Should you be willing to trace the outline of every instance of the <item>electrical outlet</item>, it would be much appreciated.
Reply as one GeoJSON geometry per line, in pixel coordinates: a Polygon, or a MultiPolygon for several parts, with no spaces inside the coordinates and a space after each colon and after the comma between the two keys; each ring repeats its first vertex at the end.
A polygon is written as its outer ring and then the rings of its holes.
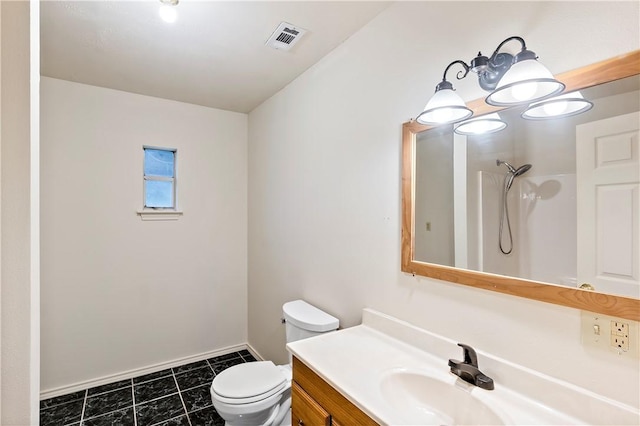
{"type": "Polygon", "coordinates": [[[623,336],[627,336],[628,338],[629,328],[629,324],[620,321],[616,321],[612,320],[611,323],[611,333],[612,335],[623,336]]]}
{"type": "Polygon", "coordinates": [[[621,356],[636,358],[640,358],[640,335],[638,322],[583,311],[581,315],[581,333],[583,345],[601,350],[613,352],[621,356]]]}
{"type": "Polygon", "coordinates": [[[623,351],[629,351],[629,341],[628,337],[620,336],[619,336],[615,334],[611,334],[610,339],[610,343],[612,347],[623,351]]]}

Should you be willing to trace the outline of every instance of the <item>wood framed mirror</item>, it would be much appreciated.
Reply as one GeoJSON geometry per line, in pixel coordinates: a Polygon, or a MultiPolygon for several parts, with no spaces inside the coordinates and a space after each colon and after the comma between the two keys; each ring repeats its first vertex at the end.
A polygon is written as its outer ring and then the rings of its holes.
{"type": "MultiPolygon", "coordinates": [[[[443,132],[442,128],[430,128],[412,120],[403,124],[402,137],[402,213],[401,270],[404,272],[511,295],[617,317],[640,321],[640,298],[618,295],[529,279],[497,274],[427,262],[416,257],[416,137],[424,131],[443,132]]],[[[566,85],[565,93],[580,90],[639,75],[640,71],[640,50],[626,54],[555,76],[566,85]]],[[[474,117],[501,110],[485,103],[483,97],[466,104],[474,113],[474,117]]],[[[454,129],[449,125],[449,132],[454,129]]]]}

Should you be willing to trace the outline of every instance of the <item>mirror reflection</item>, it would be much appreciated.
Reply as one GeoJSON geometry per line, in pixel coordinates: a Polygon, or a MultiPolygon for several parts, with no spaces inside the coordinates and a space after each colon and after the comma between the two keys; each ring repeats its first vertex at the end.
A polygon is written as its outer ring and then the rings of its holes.
{"type": "Polygon", "coordinates": [[[502,131],[481,135],[460,135],[453,132],[453,126],[442,126],[419,133],[416,138],[414,260],[574,287],[587,283],[600,292],[640,298],[639,265],[640,216],[639,197],[638,125],[640,106],[640,79],[638,75],[580,91],[594,105],[590,110],[580,115],[550,120],[528,120],[521,118],[526,106],[501,111],[500,116],[508,125],[502,131]]]}

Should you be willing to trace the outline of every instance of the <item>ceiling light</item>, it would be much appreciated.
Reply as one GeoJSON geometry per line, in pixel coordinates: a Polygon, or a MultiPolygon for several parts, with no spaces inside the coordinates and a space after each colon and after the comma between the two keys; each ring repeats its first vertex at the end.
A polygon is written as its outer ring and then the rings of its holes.
{"type": "Polygon", "coordinates": [[[177,19],[177,12],[176,7],[179,1],[180,0],[159,0],[162,4],[159,10],[159,14],[162,20],[168,23],[174,23],[177,19]]]}
{"type": "Polygon", "coordinates": [[[455,76],[459,80],[465,78],[471,70],[478,75],[478,82],[481,88],[492,93],[485,99],[488,104],[496,106],[510,106],[539,101],[555,96],[564,90],[565,85],[554,78],[552,74],[538,61],[535,53],[527,49],[525,42],[521,37],[514,36],[508,38],[501,42],[490,57],[486,57],[480,52],[468,65],[462,60],[453,61],[446,67],[442,81],[436,87],[435,93],[427,104],[424,110],[416,119],[418,123],[428,125],[436,125],[460,122],[470,117],[473,113],[465,104],[461,97],[454,92],[453,86],[447,79],[447,73],[452,66],[458,64],[464,69],[455,76]],[[521,50],[515,56],[499,50],[512,39],[521,43],[521,50]]]}
{"type": "Polygon", "coordinates": [[[493,113],[486,115],[474,118],[473,118],[463,122],[454,129],[455,133],[463,135],[477,135],[493,133],[502,130],[507,127],[507,123],[501,119],[498,113],[493,113]]]}
{"type": "Polygon", "coordinates": [[[566,117],[580,114],[589,110],[593,107],[593,103],[585,99],[579,91],[558,96],[535,103],[531,104],[521,115],[523,118],[533,120],[540,120],[566,117]]]}

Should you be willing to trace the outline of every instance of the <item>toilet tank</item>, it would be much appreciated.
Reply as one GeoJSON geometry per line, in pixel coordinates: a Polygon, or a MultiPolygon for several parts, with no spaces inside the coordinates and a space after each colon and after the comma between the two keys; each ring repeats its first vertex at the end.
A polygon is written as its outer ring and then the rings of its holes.
{"type": "Polygon", "coordinates": [[[315,307],[302,300],[297,300],[288,302],[283,305],[283,313],[286,324],[286,341],[288,343],[336,330],[340,324],[338,319],[315,307]]]}

